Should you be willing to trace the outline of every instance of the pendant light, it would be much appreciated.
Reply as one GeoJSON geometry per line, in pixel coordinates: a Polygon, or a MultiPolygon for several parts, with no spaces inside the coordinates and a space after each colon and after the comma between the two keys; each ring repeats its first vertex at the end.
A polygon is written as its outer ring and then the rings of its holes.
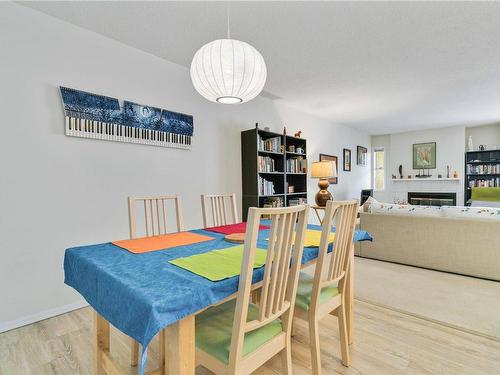
{"type": "Polygon", "coordinates": [[[193,84],[198,93],[210,101],[225,104],[236,104],[249,101],[257,96],[263,89],[267,75],[266,65],[262,56],[254,47],[245,42],[230,38],[229,17],[229,4],[227,10],[227,39],[218,39],[206,44],[199,49],[194,56],[191,64],[190,73],[193,84]]]}

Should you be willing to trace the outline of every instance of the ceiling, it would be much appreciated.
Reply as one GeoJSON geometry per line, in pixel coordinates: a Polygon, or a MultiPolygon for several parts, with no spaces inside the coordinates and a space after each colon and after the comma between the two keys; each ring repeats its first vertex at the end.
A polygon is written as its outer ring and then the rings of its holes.
{"type": "MultiPolygon", "coordinates": [[[[230,2],[231,37],[249,42],[263,54],[268,68],[268,78],[263,95],[297,108],[308,113],[375,134],[457,125],[472,126],[500,121],[500,3],[414,2],[250,2],[230,2]]],[[[192,57],[198,48],[211,40],[226,37],[226,2],[46,2],[36,1],[22,4],[173,62],[189,67],[192,57]]]]}

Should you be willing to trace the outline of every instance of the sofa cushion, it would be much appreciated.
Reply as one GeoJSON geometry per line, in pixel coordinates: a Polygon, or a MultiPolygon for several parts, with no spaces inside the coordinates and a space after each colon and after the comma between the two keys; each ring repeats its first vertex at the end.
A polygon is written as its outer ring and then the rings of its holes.
{"type": "Polygon", "coordinates": [[[378,202],[370,204],[369,213],[380,213],[394,215],[409,215],[431,217],[442,217],[441,209],[440,207],[432,206],[405,205],[397,204],[383,203],[378,202]]]}
{"type": "Polygon", "coordinates": [[[369,212],[370,205],[373,203],[379,203],[378,201],[371,196],[369,197],[368,197],[366,201],[359,207],[358,212],[359,213],[366,212],[364,213],[369,212]]]}
{"type": "Polygon", "coordinates": [[[441,209],[443,217],[450,218],[473,218],[489,220],[500,220],[500,208],[480,207],[474,207],[452,206],[442,206],[441,209]]]}

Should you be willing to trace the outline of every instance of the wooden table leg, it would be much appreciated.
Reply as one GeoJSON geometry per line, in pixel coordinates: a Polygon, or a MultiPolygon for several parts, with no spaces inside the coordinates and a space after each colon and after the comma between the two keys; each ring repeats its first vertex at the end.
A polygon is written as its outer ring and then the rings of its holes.
{"type": "Polygon", "coordinates": [[[103,366],[103,352],[109,352],[109,337],[110,339],[109,323],[101,316],[94,310],[93,342],[94,350],[94,360],[93,367],[94,369],[93,374],[98,375],[106,375],[103,366]]]}
{"type": "Polygon", "coordinates": [[[345,309],[346,313],[347,329],[348,341],[351,345],[353,341],[353,320],[354,298],[354,244],[351,244],[351,257],[347,276],[348,280],[346,288],[346,301],[345,299],[346,304],[345,309]]]}
{"type": "Polygon", "coordinates": [[[165,328],[165,343],[167,360],[165,365],[166,369],[165,373],[172,375],[194,375],[196,366],[195,361],[195,318],[193,314],[165,328]]]}
{"type": "Polygon", "coordinates": [[[160,331],[159,336],[159,361],[160,375],[168,375],[168,365],[166,364],[166,360],[165,335],[165,331],[164,329],[160,331]]]}
{"type": "Polygon", "coordinates": [[[136,367],[134,366],[138,366],[139,354],[140,349],[139,347],[139,343],[133,339],[131,339],[131,366],[136,367]]]}

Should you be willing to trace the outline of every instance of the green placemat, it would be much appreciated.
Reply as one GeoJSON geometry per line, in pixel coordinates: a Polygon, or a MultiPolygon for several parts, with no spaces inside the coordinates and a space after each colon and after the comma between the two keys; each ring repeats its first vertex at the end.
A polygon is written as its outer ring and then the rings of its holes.
{"type": "MultiPolygon", "coordinates": [[[[241,270],[243,255],[243,245],[239,245],[233,247],[217,250],[213,250],[206,253],[194,255],[188,257],[178,258],[168,262],[172,264],[213,281],[218,281],[239,275],[241,270]]],[[[262,249],[257,248],[254,263],[254,268],[259,268],[266,264],[267,251],[262,249]]]]}

